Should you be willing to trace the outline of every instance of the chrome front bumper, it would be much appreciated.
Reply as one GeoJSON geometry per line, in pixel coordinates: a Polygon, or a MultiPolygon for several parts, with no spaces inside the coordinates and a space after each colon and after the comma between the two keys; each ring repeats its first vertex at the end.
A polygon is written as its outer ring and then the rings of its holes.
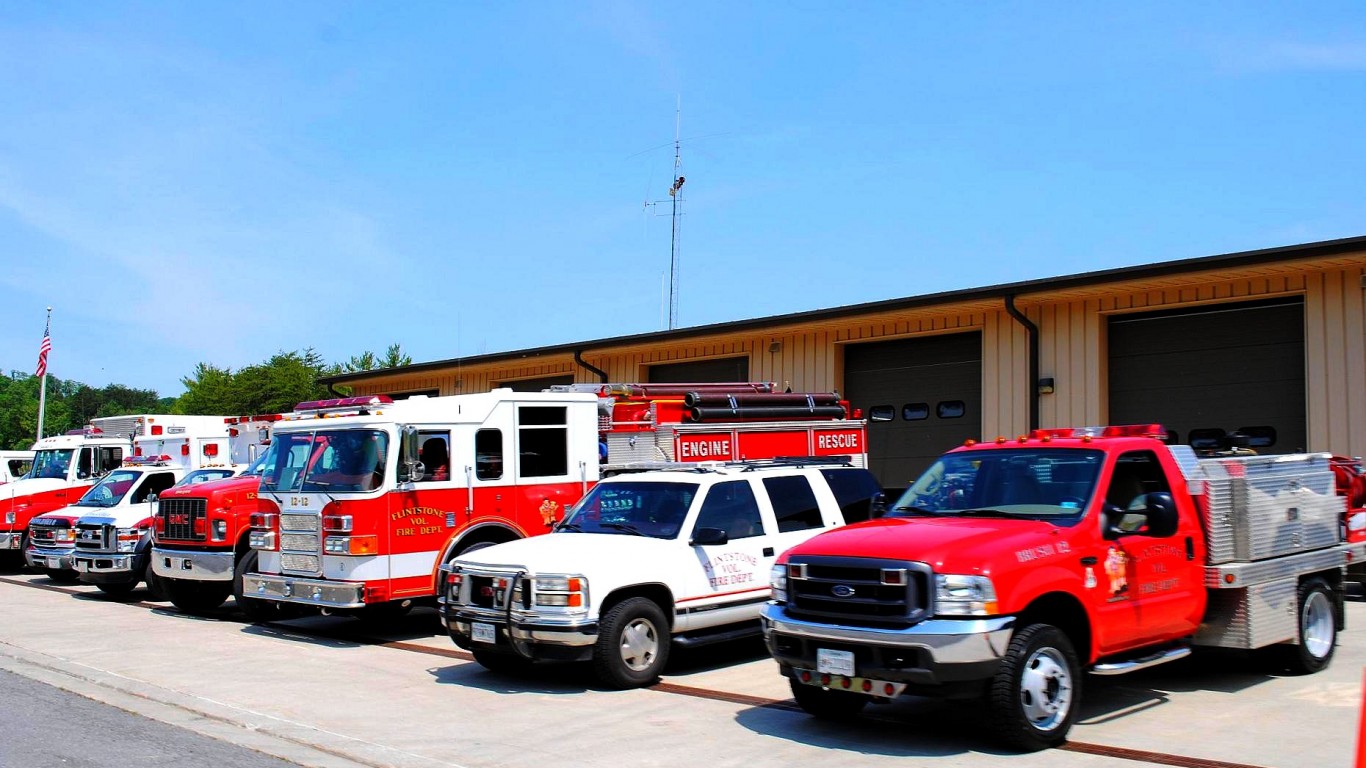
{"type": "Polygon", "coordinates": [[[28,565],[33,568],[57,570],[75,570],[73,561],[76,547],[64,548],[36,547],[30,546],[25,552],[25,558],[28,565]]]}
{"type": "Polygon", "coordinates": [[[292,577],[258,574],[244,574],[242,590],[244,596],[265,600],[310,605],[326,608],[364,608],[364,583],[340,582],[292,577]]]}
{"type": "Polygon", "coordinates": [[[152,568],[156,575],[165,578],[204,581],[232,581],[235,567],[235,555],[234,551],[210,552],[156,548],[152,550],[152,568]]]}
{"type": "Polygon", "coordinates": [[[513,614],[510,626],[505,611],[456,606],[446,603],[441,606],[441,615],[448,631],[454,637],[458,635],[463,641],[472,642],[473,623],[489,624],[512,640],[523,643],[575,647],[594,645],[598,637],[598,621],[590,616],[571,618],[513,614]]]}
{"type": "Polygon", "coordinates": [[[128,573],[141,570],[137,561],[138,555],[134,553],[90,553],[78,551],[73,555],[73,568],[80,573],[128,573]]]}
{"type": "Polygon", "coordinates": [[[896,658],[898,664],[873,671],[881,676],[930,683],[979,679],[995,667],[1007,650],[1017,620],[1013,616],[955,619],[930,619],[904,629],[860,627],[821,623],[789,616],[783,606],[771,603],[764,606],[761,616],[763,630],[770,652],[782,666],[815,669],[817,647],[866,648],[874,651],[877,658],[896,658]]]}

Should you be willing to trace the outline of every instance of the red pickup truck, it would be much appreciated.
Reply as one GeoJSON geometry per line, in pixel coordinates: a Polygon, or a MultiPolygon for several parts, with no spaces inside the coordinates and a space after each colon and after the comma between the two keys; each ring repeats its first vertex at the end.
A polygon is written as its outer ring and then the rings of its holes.
{"type": "Polygon", "coordinates": [[[772,568],[773,599],[762,612],[766,642],[801,707],[820,718],[853,716],[868,703],[904,694],[983,697],[997,737],[1011,747],[1032,751],[1062,743],[1077,715],[1084,674],[1121,674],[1186,656],[1194,645],[1266,650],[1296,673],[1313,673],[1330,663],[1344,620],[1342,579],[1352,546],[1344,542],[1345,499],[1330,454],[1197,456],[1189,446],[1167,444],[1161,425],[1040,430],[1018,438],[966,444],[940,457],[881,518],[823,533],[787,551],[772,568]]]}

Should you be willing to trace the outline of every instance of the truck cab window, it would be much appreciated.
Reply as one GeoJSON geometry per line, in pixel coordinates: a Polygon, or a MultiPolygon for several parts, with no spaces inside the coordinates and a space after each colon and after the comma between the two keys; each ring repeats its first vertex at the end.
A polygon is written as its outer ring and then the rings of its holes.
{"type": "Polygon", "coordinates": [[[1117,458],[1105,498],[1107,507],[1122,510],[1130,509],[1145,493],[1170,492],[1170,488],[1157,457],[1152,452],[1144,451],[1126,453],[1117,458]]]}
{"type": "Polygon", "coordinates": [[[94,449],[90,447],[83,447],[80,451],[77,468],[77,478],[89,478],[92,474],[93,453],[94,449]]]}
{"type": "Polygon", "coordinates": [[[449,452],[450,436],[449,431],[430,431],[424,430],[419,432],[419,442],[420,448],[418,460],[424,465],[424,474],[420,482],[428,482],[445,481],[450,479],[450,456],[449,452]]]}
{"type": "Polygon", "coordinates": [[[782,476],[765,478],[763,482],[772,503],[780,532],[798,531],[819,528],[823,525],[819,505],[807,479],[802,476],[782,476]]]}
{"type": "Polygon", "coordinates": [[[726,531],[728,539],[732,540],[761,535],[764,533],[761,515],[752,489],[747,481],[733,481],[716,484],[710,489],[704,499],[693,529],[712,528],[726,531]]]}

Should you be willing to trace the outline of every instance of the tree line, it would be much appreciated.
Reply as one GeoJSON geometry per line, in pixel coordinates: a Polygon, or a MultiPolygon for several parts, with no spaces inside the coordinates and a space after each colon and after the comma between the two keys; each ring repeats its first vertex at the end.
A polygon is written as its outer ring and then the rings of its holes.
{"type": "MultiPolygon", "coordinates": [[[[368,351],[338,363],[328,363],[313,349],[277,353],[262,362],[235,370],[201,361],[191,374],[181,379],[186,391],[178,397],[161,397],[156,391],[111,384],[98,389],[77,381],[61,379],[48,374],[43,429],[45,435],[61,434],[88,424],[92,418],[147,413],[237,416],[290,411],[298,402],[337,396],[316,380],[335,374],[399,367],[412,364],[412,358],[402,352],[400,344],[392,344],[382,356],[368,351]]],[[[28,449],[36,437],[41,379],[21,371],[10,371],[8,375],[0,374],[0,449],[28,449]]]]}

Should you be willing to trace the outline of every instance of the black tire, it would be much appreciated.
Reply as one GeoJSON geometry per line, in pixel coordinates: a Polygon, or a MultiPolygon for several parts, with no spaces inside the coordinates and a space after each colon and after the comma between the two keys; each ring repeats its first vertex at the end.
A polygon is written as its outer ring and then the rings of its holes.
{"type": "Polygon", "coordinates": [[[854,718],[862,711],[869,702],[869,697],[859,693],[838,690],[824,689],[789,679],[789,683],[794,699],[803,710],[814,717],[825,720],[844,721],[854,718]]]}
{"type": "Polygon", "coordinates": [[[164,578],[159,581],[167,599],[181,611],[192,614],[205,614],[220,608],[232,593],[231,585],[226,582],[204,582],[189,580],[164,578]]]}
{"type": "Polygon", "coordinates": [[[236,605],[251,623],[261,623],[292,619],[303,615],[303,610],[295,605],[245,596],[242,591],[243,576],[255,571],[259,557],[257,550],[248,550],[238,561],[234,569],[232,591],[236,605]]]}
{"type": "Polygon", "coordinates": [[[647,686],[656,681],[667,662],[670,646],[669,626],[663,612],[655,602],[643,597],[633,597],[625,600],[612,607],[600,622],[598,638],[593,653],[594,672],[601,682],[613,688],[625,689],[647,686]]]}
{"type": "Polygon", "coordinates": [[[145,584],[148,594],[148,599],[152,601],[165,601],[168,599],[164,584],[164,580],[154,572],[150,559],[144,570],[143,583],[145,584]]]}
{"type": "Polygon", "coordinates": [[[79,572],[72,570],[61,569],[43,568],[42,571],[49,579],[55,582],[67,584],[75,583],[79,581],[79,572]]]}
{"type": "Polygon", "coordinates": [[[1015,633],[987,692],[986,703],[997,738],[1009,747],[1025,751],[1035,751],[1063,744],[1077,716],[1081,692],[1081,671],[1076,653],[1068,636],[1057,628],[1046,624],[1032,624],[1015,633]]]}
{"type": "Polygon", "coordinates": [[[531,662],[523,657],[512,653],[502,653],[482,648],[476,647],[471,650],[475,661],[489,671],[504,674],[521,674],[530,668],[531,662]]]}
{"type": "Polygon", "coordinates": [[[1297,643],[1273,646],[1279,661],[1291,674],[1302,675],[1316,673],[1328,666],[1335,653],[1337,636],[1336,613],[1336,601],[1330,588],[1322,579],[1308,579],[1299,585],[1297,600],[1297,643]]]}
{"type": "Polygon", "coordinates": [[[95,585],[99,591],[111,597],[122,598],[129,596],[137,586],[137,582],[121,582],[119,583],[96,583],[95,585]]]}

